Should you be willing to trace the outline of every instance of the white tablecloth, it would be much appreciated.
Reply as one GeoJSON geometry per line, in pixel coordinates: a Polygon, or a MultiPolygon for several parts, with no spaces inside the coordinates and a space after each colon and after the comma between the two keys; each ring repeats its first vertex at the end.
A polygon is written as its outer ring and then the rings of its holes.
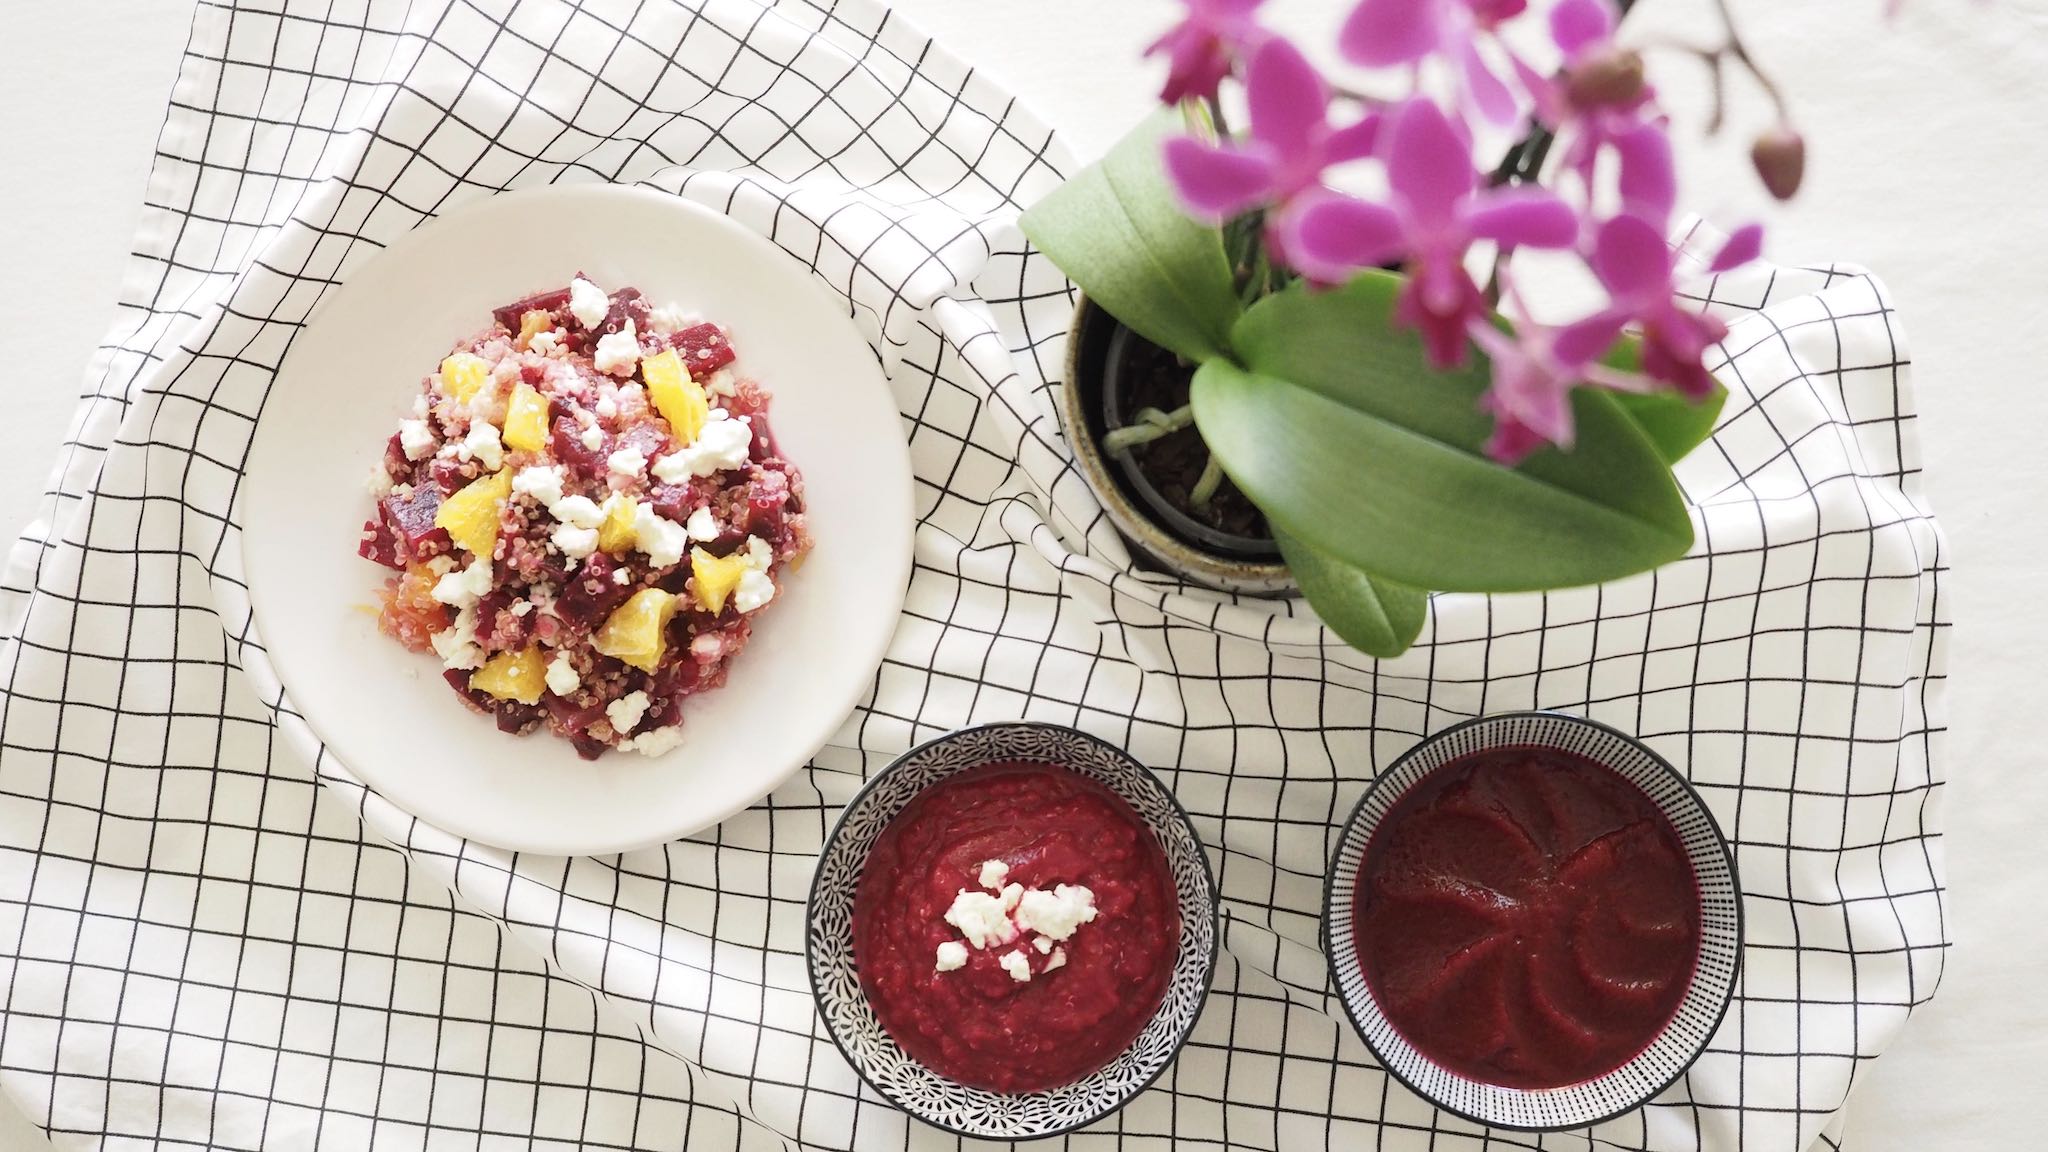
{"type": "MultiPolygon", "coordinates": [[[[1921,340],[1921,344],[1925,344],[1925,340],[1921,340]]],[[[2019,1031],[2019,1029],[2015,1029],[2015,1031],[2019,1031]]],[[[1135,37],[1132,38],[1135,39],[1135,37]]]]}

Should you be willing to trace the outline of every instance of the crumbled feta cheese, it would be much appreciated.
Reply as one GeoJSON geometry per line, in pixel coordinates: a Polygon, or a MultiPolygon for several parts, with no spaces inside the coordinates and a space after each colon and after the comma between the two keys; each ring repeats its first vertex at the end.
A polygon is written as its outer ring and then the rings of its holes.
{"type": "Polygon", "coordinates": [[[1047,936],[1040,935],[1033,938],[1033,946],[1039,953],[1043,954],[1051,952],[1055,946],[1055,942],[1047,936]]]}
{"type": "Polygon", "coordinates": [[[503,448],[499,429],[488,421],[474,420],[461,446],[462,458],[474,458],[490,471],[495,471],[502,466],[503,448]]]}
{"type": "Polygon", "coordinates": [[[604,442],[604,433],[601,427],[594,423],[588,427],[582,429],[579,438],[582,444],[586,449],[594,452],[602,449],[604,442]]]}
{"type": "Polygon", "coordinates": [[[484,663],[484,655],[476,640],[478,619],[476,609],[472,606],[461,609],[452,627],[430,634],[430,643],[447,668],[465,670],[478,668],[484,663]]]}
{"type": "Polygon", "coordinates": [[[1067,962],[1066,954],[1063,948],[1056,948],[1052,953],[1043,971],[1048,972],[1064,967],[1067,962]]]}
{"type": "Polygon", "coordinates": [[[516,494],[532,496],[536,502],[545,507],[549,507],[562,500],[565,471],[563,466],[530,466],[519,469],[513,478],[512,491],[516,494]]]}
{"type": "Polygon", "coordinates": [[[1008,915],[1008,910],[1002,898],[983,892],[972,892],[961,888],[943,918],[964,934],[969,944],[976,948],[985,948],[993,944],[1007,942],[1015,937],[1016,930],[1008,915]]]}
{"type": "Polygon", "coordinates": [[[628,477],[637,478],[645,471],[647,464],[646,457],[638,447],[630,445],[612,452],[607,459],[607,465],[610,471],[628,477]]]}
{"type": "Polygon", "coordinates": [[[412,415],[418,419],[425,419],[430,410],[427,396],[423,393],[414,395],[412,406],[412,415]]]}
{"type": "Polygon", "coordinates": [[[633,321],[629,319],[620,331],[600,337],[593,352],[593,367],[599,372],[622,376],[630,376],[641,357],[641,350],[633,321]]]}
{"type": "Polygon", "coordinates": [[[549,512],[556,520],[580,528],[598,528],[606,517],[603,509],[587,497],[579,495],[573,495],[560,498],[549,505],[549,512]]]}
{"type": "Polygon", "coordinates": [[[399,428],[400,446],[409,460],[420,460],[433,453],[436,447],[437,439],[433,431],[423,419],[400,420],[399,428]]]}
{"type": "Polygon", "coordinates": [[[609,297],[603,290],[585,278],[577,277],[571,281],[569,306],[572,313],[584,328],[593,329],[601,326],[610,308],[609,297]]]}
{"type": "Polygon", "coordinates": [[[393,487],[393,482],[381,459],[372,468],[365,482],[369,494],[375,498],[380,498],[390,493],[393,487]]]}
{"type": "Polygon", "coordinates": [[[686,534],[691,541],[707,542],[715,540],[723,533],[708,505],[698,508],[690,514],[685,524],[686,534]]]}
{"type": "Polygon", "coordinates": [[[1031,971],[1028,957],[1021,950],[1013,950],[1001,956],[999,963],[1008,972],[1012,979],[1018,982],[1028,982],[1031,978],[1031,971]]]}
{"type": "Polygon", "coordinates": [[[612,419],[618,415],[618,407],[613,395],[609,393],[601,393],[594,406],[594,412],[601,419],[612,419]]]}
{"type": "Polygon", "coordinates": [[[471,560],[466,568],[442,575],[429,594],[435,601],[461,609],[471,607],[492,590],[493,566],[490,557],[479,556],[471,560]]]}
{"type": "Polygon", "coordinates": [[[613,570],[613,581],[616,585],[623,586],[632,583],[633,578],[630,569],[622,565],[613,570]]]}
{"type": "Polygon", "coordinates": [[[765,572],[773,565],[773,550],[761,537],[750,535],[744,546],[746,562],[756,571],[765,572]]]}
{"type": "Polygon", "coordinates": [[[558,331],[551,328],[535,334],[529,339],[529,349],[534,353],[545,356],[553,355],[560,346],[560,336],[558,331]]]}
{"type": "Polygon", "coordinates": [[[703,387],[708,395],[719,397],[732,397],[736,392],[736,378],[730,367],[721,367],[703,382],[703,387]]]}
{"type": "Polygon", "coordinates": [[[575,692],[580,685],[580,678],[572,665],[567,653],[559,653],[547,664],[545,672],[545,682],[549,691],[560,697],[566,697],[575,692]]]}
{"type": "Polygon", "coordinates": [[[434,556],[425,566],[439,577],[455,570],[458,565],[452,556],[445,554],[434,556]]]}
{"type": "Polygon", "coordinates": [[[533,604],[526,600],[521,600],[512,604],[509,610],[514,617],[523,617],[529,614],[533,609],[533,604]]]}
{"type": "Polygon", "coordinates": [[[582,559],[591,555],[597,549],[598,533],[597,528],[582,528],[566,523],[556,525],[550,537],[554,547],[566,556],[575,559],[582,559]]]}
{"type": "Polygon", "coordinates": [[[695,441],[660,459],[655,466],[655,475],[664,482],[677,483],[690,476],[705,477],[720,471],[741,468],[748,464],[753,432],[746,417],[733,418],[722,408],[714,408],[695,441]]]}
{"type": "Polygon", "coordinates": [[[1069,940],[1079,925],[1095,920],[1097,914],[1092,891],[1086,887],[1060,884],[1052,891],[1033,889],[1023,894],[1015,915],[1017,926],[1021,929],[1036,932],[1057,941],[1069,940]]]}
{"type": "Polygon", "coordinates": [[[665,335],[693,325],[698,320],[695,315],[684,310],[677,303],[672,302],[652,309],[649,316],[649,329],[665,335]]]}
{"type": "Polygon", "coordinates": [[[941,972],[957,970],[966,964],[969,954],[967,948],[958,941],[944,941],[937,946],[935,969],[941,972]]]}
{"type": "Polygon", "coordinates": [[[981,865],[978,878],[981,886],[990,890],[1000,892],[1004,886],[1009,872],[1009,866],[1002,860],[991,859],[986,861],[981,865]]]}
{"type": "Polygon", "coordinates": [[[761,571],[751,568],[742,574],[733,592],[733,602],[737,611],[743,614],[752,613],[772,601],[776,593],[776,587],[772,579],[761,571]]]}
{"type": "Polygon", "coordinates": [[[680,562],[686,550],[688,538],[686,528],[659,515],[650,504],[642,503],[635,510],[633,525],[636,539],[635,547],[647,555],[654,568],[666,568],[680,562]]]}
{"type": "Polygon", "coordinates": [[[635,751],[645,756],[652,757],[663,755],[680,745],[683,739],[681,725],[671,725],[647,730],[627,740],[620,745],[621,749],[635,751]]]}
{"type": "Polygon", "coordinates": [[[631,732],[644,716],[651,703],[646,693],[640,689],[609,703],[604,711],[615,733],[623,736],[631,732]]]}

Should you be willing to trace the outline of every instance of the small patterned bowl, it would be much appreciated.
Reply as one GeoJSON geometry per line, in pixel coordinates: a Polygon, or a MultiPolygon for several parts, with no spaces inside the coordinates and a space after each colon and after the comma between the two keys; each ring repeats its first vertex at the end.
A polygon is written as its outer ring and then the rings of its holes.
{"type": "Polygon", "coordinates": [[[1157,777],[1122,750],[1078,730],[1048,724],[1021,722],[994,724],[955,732],[912,749],[876,775],[855,797],[825,844],[808,901],[806,951],[813,992],[831,1037],[857,1073],[888,1100],[919,1119],[962,1136],[1016,1140],[1055,1136],[1112,1114],[1154,1081],[1179,1054],[1206,1000],[1218,952],[1217,895],[1208,859],[1183,807],[1157,777]],[[1173,972],[1160,1008],[1129,1048],[1096,1072],[1074,1083],[1044,1092],[1008,1094],[963,1086],[917,1063],[889,1037],[861,991],[854,959],[852,920],[855,892],[869,851],[887,824],[920,791],[956,773],[999,760],[1027,760],[1063,766],[1102,783],[1123,798],[1158,837],[1180,898],[1181,929],[1173,972]]]}
{"type": "Polygon", "coordinates": [[[1743,933],[1741,898],[1727,842],[1696,791],[1674,767],[1636,740],[1597,722],[1561,713],[1527,712],[1485,716],[1442,731],[1413,748],[1380,775],[1356,807],[1345,826],[1326,880],[1322,932],[1330,973],[1349,1018],[1388,1073],[1439,1108],[1478,1123],[1504,1129],[1543,1131],[1586,1127],[1638,1108],[1676,1081],[1703,1051],[1730,1004],[1740,961],[1743,933]],[[1371,836],[1391,807],[1408,789],[1438,767],[1472,752],[1515,746],[1538,746],[1574,752],[1610,767],[1642,789],[1674,827],[1691,863],[1701,898],[1701,947],[1693,979],[1672,1020],[1644,1051],[1611,1072],[1583,1083],[1545,1090],[1510,1088],[1469,1079],[1437,1065],[1396,1031],[1383,1014],[1363,975],[1354,939],[1353,906],[1360,867],[1371,836]]]}

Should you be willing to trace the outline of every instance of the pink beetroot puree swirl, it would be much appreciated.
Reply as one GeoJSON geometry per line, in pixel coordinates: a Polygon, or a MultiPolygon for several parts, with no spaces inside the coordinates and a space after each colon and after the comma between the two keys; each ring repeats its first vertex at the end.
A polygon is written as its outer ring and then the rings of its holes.
{"type": "Polygon", "coordinates": [[[1390,1023],[1430,1060],[1472,1080],[1522,1089],[1560,1088],[1604,1075],[1641,1053],[1669,1023],[1690,984],[1698,954],[1701,914],[1697,883],[1676,831],[1640,789],[1594,760],[1552,748],[1516,747],[1468,754],[1430,773],[1393,804],[1369,844],[1359,875],[1355,930],[1362,972],[1390,1023]]]}
{"type": "Polygon", "coordinates": [[[877,839],[863,870],[854,905],[855,960],[864,993],[888,1033],[918,1062],[962,1084],[1004,1092],[1037,1092],[1079,1080],[1119,1055],[1143,1029],[1161,1002],[1174,965],[1180,924],[1176,889],[1158,840],[1126,803],[1100,783],[1060,767],[1024,762],[1000,762],[971,769],[931,786],[908,803],[877,839]],[[999,963],[1010,944],[970,950],[965,967],[938,972],[934,960],[939,944],[963,938],[943,917],[961,889],[976,890],[982,865],[992,859],[1008,864],[1008,882],[1049,891],[1064,883],[1092,890],[1097,915],[1062,943],[1065,965],[1047,971],[1048,958],[1018,939],[1034,973],[1021,983],[999,963]]]}

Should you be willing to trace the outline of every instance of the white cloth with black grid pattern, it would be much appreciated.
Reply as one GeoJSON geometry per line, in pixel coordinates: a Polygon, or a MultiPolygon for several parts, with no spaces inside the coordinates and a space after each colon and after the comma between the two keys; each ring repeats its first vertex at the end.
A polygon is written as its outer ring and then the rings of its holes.
{"type": "Polygon", "coordinates": [[[1069,1147],[1477,1148],[1480,1129],[1436,1112],[1380,1072],[1334,1007],[1315,936],[1320,885],[1336,826],[1378,768],[1426,733],[1473,714],[1538,705],[1579,711],[1638,734],[1690,774],[1737,846],[1750,940],[1739,998],[1704,1058],[1651,1106],[1583,1133],[1490,1135],[1489,1147],[1790,1150],[1838,1145],[1851,1077],[1934,991],[1946,952],[1939,815],[1946,629],[1941,538],[1922,501],[1904,346],[1882,287],[1859,269],[1759,269],[1714,283],[1708,303],[1733,326],[1712,364],[1733,393],[1716,437],[1679,468],[1699,528],[1696,555],[1636,580],[1547,596],[1441,596],[1414,652],[1379,665],[1346,650],[1287,601],[1234,601],[1138,574],[1067,459],[1050,399],[1072,296],[1059,272],[1020,241],[1014,213],[1076,167],[1054,136],[1000,91],[870,0],[359,1],[259,11],[202,3],[165,126],[117,318],[57,466],[43,516],[13,550],[0,595],[0,980],[0,1085],[64,1147],[234,1149],[952,1147],[863,1089],[816,1023],[801,960],[803,898],[824,832],[866,775],[917,739],[975,721],[1028,716],[1078,725],[1128,747],[1173,784],[1214,852],[1225,902],[1225,953],[1195,1038],[1160,1083],[1069,1147]],[[717,207],[796,254],[848,300],[894,382],[920,482],[916,569],[906,612],[873,694],[810,768],[761,804],[700,837],[614,859],[514,858],[423,826],[364,790],[276,701],[227,541],[237,470],[270,374],[322,290],[422,220],[497,189],[559,180],[639,182],[717,207]]]}

